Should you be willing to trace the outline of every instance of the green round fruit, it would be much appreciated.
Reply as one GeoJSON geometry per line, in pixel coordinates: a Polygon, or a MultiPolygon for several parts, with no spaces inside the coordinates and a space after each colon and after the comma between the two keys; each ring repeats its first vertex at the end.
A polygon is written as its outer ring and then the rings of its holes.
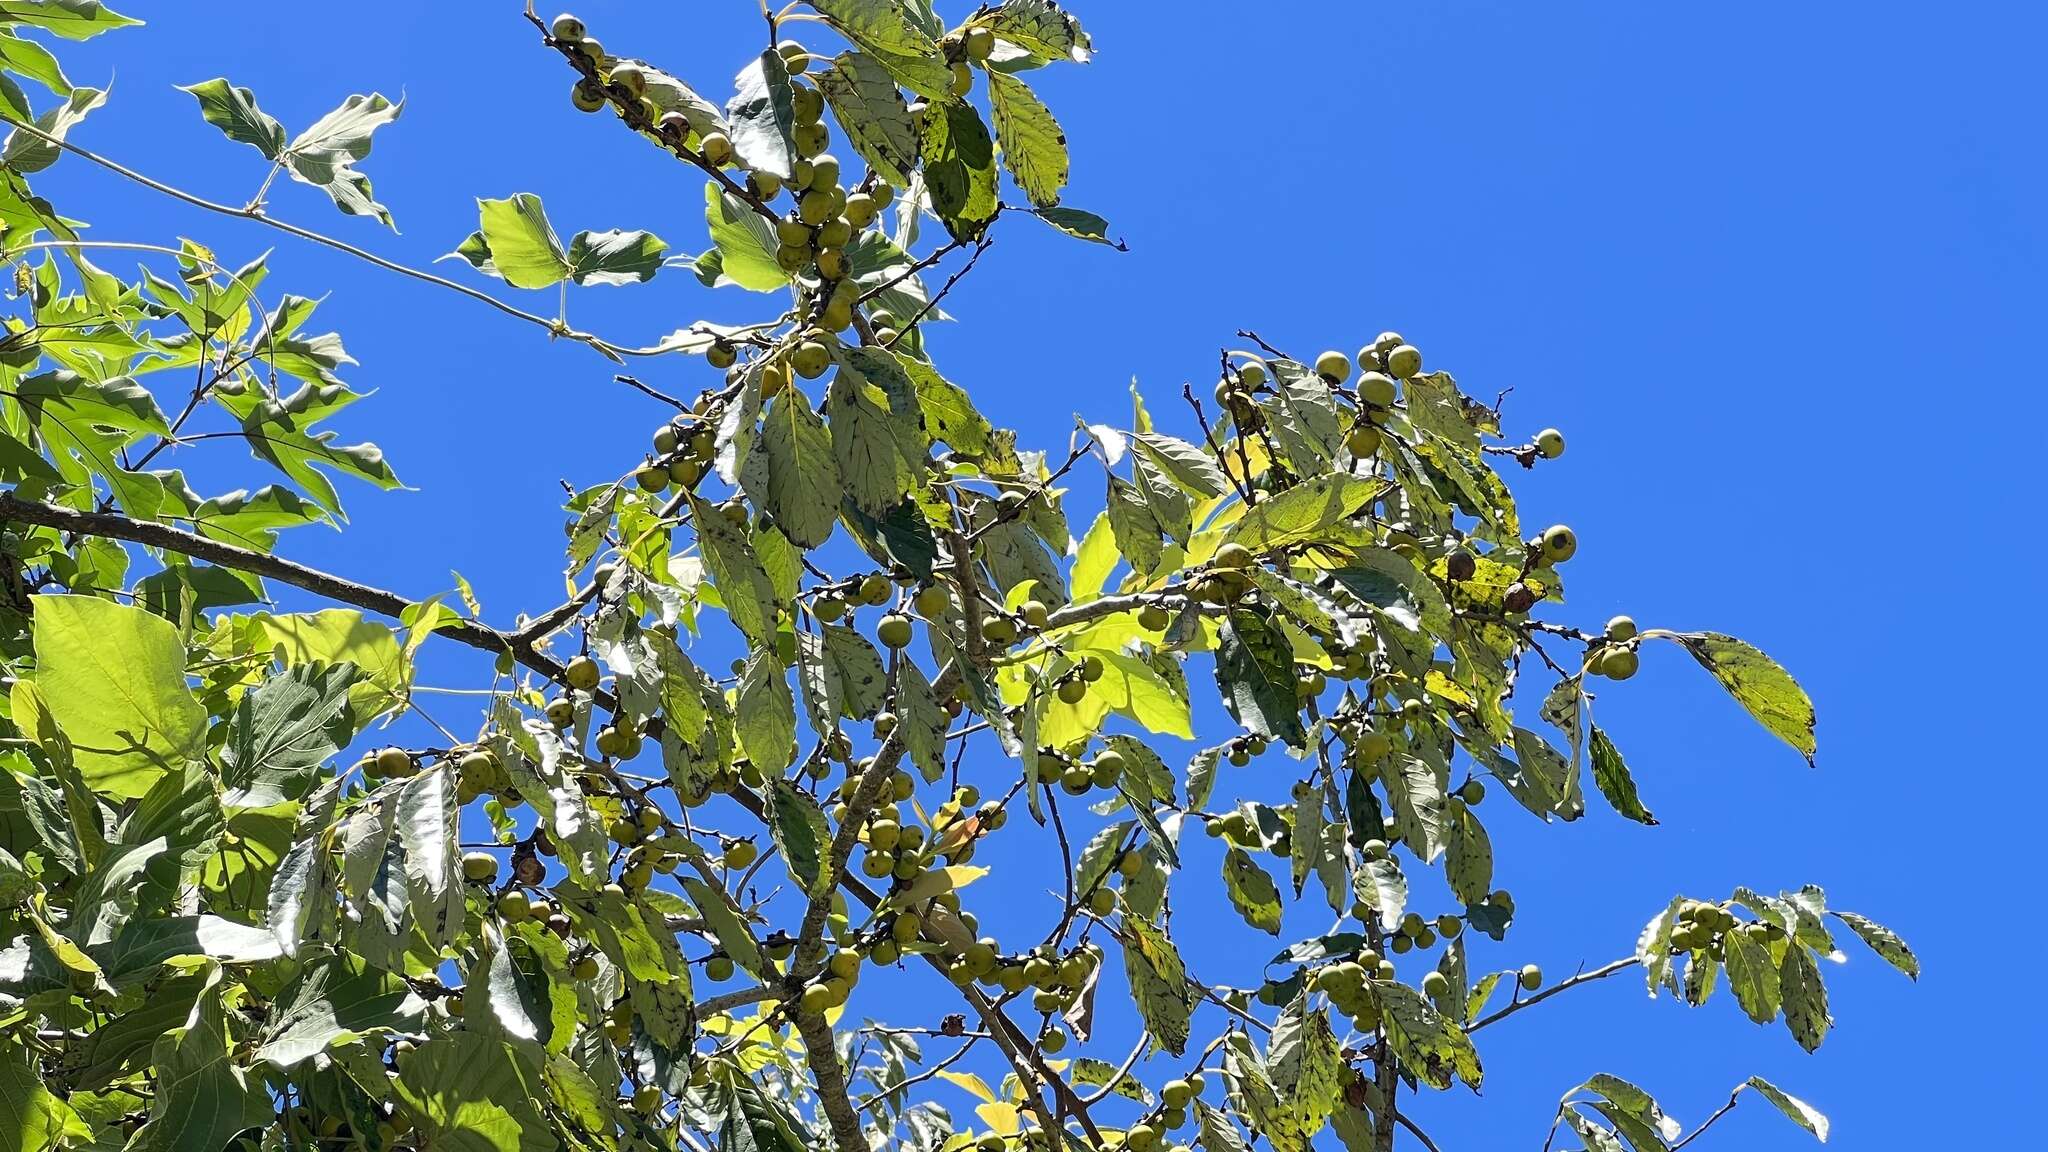
{"type": "Polygon", "coordinates": [[[1226,543],[1217,550],[1211,561],[1213,567],[1225,569],[1241,569],[1249,567],[1254,563],[1253,554],[1244,545],[1236,543],[1226,543]]]}
{"type": "Polygon", "coordinates": [[[1521,968],[1518,975],[1519,984],[1522,990],[1532,992],[1539,990],[1543,984],[1543,974],[1541,968],[1534,964],[1528,964],[1521,968]]]}
{"type": "Polygon", "coordinates": [[[573,979],[580,981],[588,981],[596,979],[600,971],[600,965],[595,956],[590,954],[586,954],[577,958],[572,964],[570,973],[573,979]]]}
{"type": "Polygon", "coordinates": [[[913,631],[912,622],[909,617],[892,613],[883,617],[877,626],[877,639],[887,647],[893,649],[902,649],[911,642],[913,631]]]}
{"type": "Polygon", "coordinates": [[[565,680],[570,687],[582,691],[590,691],[596,688],[599,682],[601,673],[597,661],[585,655],[579,655],[569,662],[565,670],[565,680]]]}
{"type": "Polygon", "coordinates": [[[638,66],[629,62],[621,62],[613,67],[608,77],[610,84],[627,92],[636,98],[645,95],[647,81],[645,72],[638,66]]]}
{"type": "Polygon", "coordinates": [[[1482,801],[1486,793],[1485,786],[1481,780],[1475,778],[1465,782],[1458,791],[1459,797],[1468,805],[1476,805],[1482,801]]]}
{"type": "Polygon", "coordinates": [[[1083,680],[1075,678],[1061,681],[1056,691],[1059,699],[1063,702],[1071,705],[1080,703],[1088,695],[1088,684],[1083,680]]]}
{"type": "Polygon", "coordinates": [[[474,851],[464,853],[461,859],[461,868],[465,879],[473,883],[484,884],[493,882],[498,875],[499,863],[495,856],[488,852],[474,851]]]}
{"type": "Polygon", "coordinates": [[[1433,999],[1438,999],[1446,995],[1450,990],[1450,984],[1448,978],[1440,971],[1432,971],[1424,975],[1420,985],[1421,991],[1433,999]]]}
{"type": "Polygon", "coordinates": [[[1604,632],[1605,638],[1616,643],[1626,642],[1635,638],[1639,632],[1635,621],[1627,615],[1616,615],[1607,622],[1604,632]]]}
{"type": "Polygon", "coordinates": [[[550,22],[550,36],[555,40],[567,43],[577,43],[583,41],[587,34],[587,27],[582,20],[570,13],[561,13],[550,22]]]}
{"type": "Polygon", "coordinates": [[[1090,894],[1088,902],[1090,911],[1099,916],[1109,915],[1115,908],[1115,895],[1110,889],[1098,887],[1090,894]]]}
{"type": "Polygon", "coordinates": [[[983,621],[982,630],[983,639],[994,646],[1006,648],[1015,643],[1019,634],[1016,623],[1012,619],[1002,616],[991,616],[983,621]]]}
{"type": "Polygon", "coordinates": [[[1434,923],[1437,934],[1447,940],[1456,940],[1463,932],[1463,921],[1454,915],[1444,914],[1437,917],[1434,923]]]}
{"type": "Polygon", "coordinates": [[[1395,378],[1408,379],[1420,374],[1422,365],[1422,354],[1414,346],[1401,343],[1385,353],[1387,369],[1395,378]]]}
{"type": "Polygon", "coordinates": [[[1319,354],[1314,363],[1314,368],[1318,375],[1335,384],[1341,384],[1348,380],[1353,369],[1353,363],[1350,357],[1341,351],[1331,350],[1319,354]]]}
{"type": "Polygon", "coordinates": [[[1540,538],[1540,548],[1545,561],[1551,563],[1560,563],[1571,559],[1576,551],[1576,536],[1567,525],[1554,525],[1543,532],[1540,538]]]}
{"type": "Polygon", "coordinates": [[[700,139],[699,150],[705,161],[715,167],[723,167],[733,159],[733,150],[730,140],[725,134],[715,131],[704,134],[700,139]]]}
{"type": "Polygon", "coordinates": [[[1368,371],[1361,376],[1358,386],[1359,398],[1365,403],[1377,408],[1389,408],[1396,402],[1398,391],[1394,379],[1383,373],[1376,371],[1368,371]]]}
{"type": "Polygon", "coordinates": [[[1565,438],[1557,428],[1546,428],[1536,435],[1533,441],[1537,454],[1546,459],[1553,459],[1563,456],[1565,449],[1565,438]]]}
{"type": "Polygon", "coordinates": [[[601,110],[608,102],[605,92],[602,88],[587,80],[583,80],[576,83],[572,90],[572,104],[580,111],[591,113],[601,110]]]}
{"type": "Polygon", "coordinates": [[[1165,608],[1157,604],[1146,604],[1138,611],[1138,622],[1143,629],[1155,632],[1164,631],[1170,624],[1170,614],[1165,608]]]}
{"type": "Polygon", "coordinates": [[[1637,673],[1639,666],[1639,656],[1634,650],[1626,648],[1613,648],[1605,651],[1596,661],[1595,670],[1598,674],[1617,681],[1627,680],[1637,673]]]}
{"type": "Polygon", "coordinates": [[[525,892],[515,889],[501,893],[496,902],[496,910],[501,919],[508,924],[522,923],[530,917],[532,909],[530,900],[525,892]]]}
{"type": "Polygon", "coordinates": [[[1264,361],[1253,357],[1238,367],[1238,380],[1241,386],[1248,391],[1255,390],[1265,385],[1269,377],[1269,371],[1264,361]]]}
{"type": "Polygon", "coordinates": [[[412,758],[404,749],[393,746],[388,746],[378,751],[375,756],[375,763],[378,774],[387,778],[393,778],[407,776],[413,771],[414,765],[412,758]]]}
{"type": "Polygon", "coordinates": [[[973,75],[972,69],[965,63],[957,62],[951,65],[951,74],[948,86],[948,94],[955,98],[965,97],[972,87],[973,75]]]}
{"type": "Polygon", "coordinates": [[[1362,459],[1376,454],[1383,445],[1383,435],[1377,428],[1369,424],[1361,424],[1354,427],[1346,436],[1346,446],[1355,458],[1362,459]]]}
{"type": "Polygon", "coordinates": [[[783,40],[776,45],[777,53],[783,61],[788,72],[794,75],[803,74],[808,68],[809,54],[802,44],[792,40],[783,40]]]}
{"type": "Polygon", "coordinates": [[[817,341],[805,340],[790,354],[790,364],[797,374],[805,379],[816,379],[826,371],[831,362],[831,351],[826,345],[817,341]]]}

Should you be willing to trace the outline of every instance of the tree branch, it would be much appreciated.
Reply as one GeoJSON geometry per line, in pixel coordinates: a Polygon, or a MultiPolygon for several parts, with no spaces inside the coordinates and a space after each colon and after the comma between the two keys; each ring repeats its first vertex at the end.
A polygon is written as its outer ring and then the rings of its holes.
{"type": "Polygon", "coordinates": [[[1600,968],[1579,973],[1549,988],[1536,993],[1525,999],[1516,1001],[1496,1012],[1476,1022],[1466,1029],[1469,1034],[1571,988],[1607,977],[1636,965],[1639,961],[1632,956],[1608,964],[1600,968]]]}
{"type": "MultiPolygon", "coordinates": [[[[110,512],[86,512],[22,498],[12,491],[0,492],[0,522],[22,522],[79,534],[123,540],[257,574],[347,605],[397,620],[415,603],[401,595],[352,581],[278,556],[220,542],[186,530],[110,512]]],[[[531,640],[520,634],[508,634],[473,621],[457,620],[437,626],[435,633],[490,653],[510,653],[518,662],[552,679],[559,679],[563,666],[532,646],[531,640]]]]}

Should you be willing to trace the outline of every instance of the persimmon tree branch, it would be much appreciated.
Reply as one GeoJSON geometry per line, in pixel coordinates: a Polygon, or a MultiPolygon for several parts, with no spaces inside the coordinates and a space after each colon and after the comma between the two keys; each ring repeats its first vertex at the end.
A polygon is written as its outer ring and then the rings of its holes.
{"type": "Polygon", "coordinates": [[[1541,1002],[1572,988],[1608,977],[1637,965],[1640,960],[1631,956],[1608,963],[1598,968],[1578,973],[1552,986],[1512,1003],[1472,1024],[1466,1031],[1471,1033],[1541,1002]]]}
{"type": "MultiPolygon", "coordinates": [[[[367,585],[274,555],[225,543],[166,524],[139,520],[113,512],[89,512],[22,498],[12,491],[0,492],[0,522],[22,522],[76,534],[126,541],[256,574],[334,601],[398,620],[415,602],[399,594],[367,585]]],[[[510,653],[516,661],[553,680],[562,677],[562,665],[535,646],[532,638],[522,633],[506,633],[474,621],[456,620],[436,626],[435,633],[489,653],[510,653]]]]}
{"type": "Polygon", "coordinates": [[[554,336],[583,343],[616,362],[628,357],[657,355],[666,350],[658,347],[634,348],[613,343],[591,334],[572,329],[559,320],[528,312],[474,287],[387,258],[345,241],[268,215],[256,204],[238,207],[209,200],[144,174],[107,157],[53,135],[32,124],[0,112],[0,122],[28,134],[149,189],[201,210],[258,224],[340,252],[390,272],[452,291],[487,305],[508,316],[546,329],[554,336]]]}

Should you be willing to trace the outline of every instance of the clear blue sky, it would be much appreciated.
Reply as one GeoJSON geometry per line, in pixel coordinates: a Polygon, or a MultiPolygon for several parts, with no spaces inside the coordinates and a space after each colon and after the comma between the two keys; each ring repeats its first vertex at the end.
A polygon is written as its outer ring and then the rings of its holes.
{"type": "MultiPolygon", "coordinates": [[[[1306,353],[1399,328],[1477,395],[1511,387],[1509,426],[1566,430],[1568,457],[1517,482],[1529,520],[1569,520],[1583,541],[1570,583],[1578,623],[1628,610],[1647,626],[1714,627],[1753,639],[1801,675],[1821,710],[1817,771],[1753,726],[1687,659],[1662,651],[1601,709],[1663,826],[1636,828],[1602,810],[1567,828],[1488,808],[1519,924],[1477,964],[1540,962],[1554,974],[1619,956],[1668,895],[1822,883],[1836,904],[1890,922],[1920,950],[1927,972],[1916,988],[1860,948],[1828,973],[1838,1027],[1816,1058],[1802,1055],[1781,1027],[1753,1028],[1723,994],[1701,1011],[1646,1001],[1633,975],[1586,989],[1483,1034],[1487,1093],[1426,1100],[1419,1115],[1447,1148],[1537,1146],[1558,1094],[1594,1071],[1628,1076],[1694,1123],[1746,1074],[1761,1073],[1832,1115],[1839,1148],[1874,1149],[2017,1135],[2044,1056],[2039,1002],[2004,958],[2041,955],[2031,825],[2045,796],[2029,751],[2010,747],[2037,703],[2021,642],[2033,638],[2042,550],[2016,514],[2037,482],[2020,460],[2041,438],[2038,321],[2044,301],[2043,10],[2033,5],[1127,3],[1075,0],[1101,51],[1096,64],[1040,75],[1075,149],[1071,203],[1106,215],[1133,250],[1120,256],[1014,220],[949,307],[966,323],[932,338],[942,367],[1031,445],[1063,445],[1074,412],[1120,422],[1133,375],[1162,410],[1185,378],[1204,383],[1239,326],[1306,353]]],[[[628,134],[569,108],[567,74],[505,0],[496,3],[128,5],[151,24],[67,51],[75,81],[114,84],[113,98],[73,138],[199,192],[240,203],[262,177],[260,158],[222,140],[170,86],[226,73],[295,130],[353,91],[405,92],[408,108],[365,165],[403,234],[337,216],[315,190],[281,187],[273,210],[418,264],[449,250],[476,224],[471,196],[540,192],[559,228],[651,228],[684,252],[704,247],[699,182],[628,134]]],[[[498,623],[559,598],[559,479],[589,484],[637,458],[661,413],[594,357],[466,302],[247,226],[171,207],[71,158],[38,182],[105,240],[200,236],[232,263],[277,243],[271,287],[329,294],[318,319],[342,331],[374,396],[340,420],[346,438],[376,437],[414,492],[350,490],[351,530],[291,534],[286,553],[422,596],[466,573],[498,623]]],[[[637,6],[612,0],[579,9],[611,47],[650,57],[717,96],[760,30],[751,0],[637,6]]],[[[765,300],[672,272],[643,287],[576,291],[570,318],[620,341],[643,342],[697,318],[756,319],[765,300]]],[[[1235,960],[1273,949],[1190,895],[1217,891],[1207,844],[1193,850],[1175,925],[1210,980],[1250,982],[1235,960]]],[[[1805,1135],[1751,1103],[1699,1146],[1800,1149],[1805,1135]]],[[[212,443],[177,460],[216,489],[260,481],[259,467],[212,443]]],[[[691,393],[711,381],[700,361],[642,365],[655,385],[691,393]]],[[[929,1000],[885,998],[872,978],[855,1009],[920,1023],[929,1000]]],[[[1005,893],[1038,925],[1051,903],[1029,876],[1005,893]]],[[[468,665],[434,655],[425,680],[454,684],[468,665]]],[[[1128,1013],[1108,1020],[1110,1059],[1128,1046],[1128,1013]]],[[[1072,504],[1094,514],[1094,480],[1072,504]]]]}

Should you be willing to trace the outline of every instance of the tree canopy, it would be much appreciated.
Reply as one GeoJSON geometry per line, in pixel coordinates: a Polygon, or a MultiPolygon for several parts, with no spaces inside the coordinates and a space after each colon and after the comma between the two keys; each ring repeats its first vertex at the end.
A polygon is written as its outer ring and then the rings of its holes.
{"type": "MultiPolygon", "coordinates": [[[[1505,960],[1516,908],[1487,824],[1532,818],[1565,832],[1595,802],[1646,826],[1658,821],[1596,710],[1622,706],[1643,645],[1674,645],[1799,758],[1816,756],[1814,708],[1790,673],[1733,635],[1570,619],[1563,583],[1578,537],[1522,519],[1509,481],[1565,454],[1560,431],[1522,429],[1395,332],[1331,333],[1356,352],[1284,350],[1245,330],[1219,352],[1216,382],[1091,411],[1061,449],[1024,446],[932,358],[948,297],[1003,229],[1052,227],[1117,259],[1110,222],[1066,202],[1068,145],[1034,78],[1093,56],[1082,22],[1048,0],[1005,0],[945,22],[927,0],[810,0],[773,13],[733,79],[675,76],[570,14],[531,22],[530,76],[562,82],[595,131],[627,132],[676,160],[676,188],[706,204],[701,255],[641,230],[559,232],[536,194],[489,198],[436,271],[377,256],[372,144],[403,106],[372,92],[298,128],[225,76],[148,97],[196,102],[195,142],[249,160],[261,188],[247,205],[213,203],[123,165],[118,142],[81,144],[106,93],[68,80],[62,46],[137,23],[93,0],[0,1],[0,245],[13,275],[0,348],[0,769],[0,1132],[9,1148],[590,1150],[1003,1152],[1021,1148],[1434,1149],[1403,1097],[1482,1087],[1481,1030],[1582,984],[1619,976],[1693,1007],[1713,997],[1811,1052],[1831,1028],[1822,970],[1851,935],[1910,977],[1919,963],[1898,935],[1807,888],[1674,896],[1608,964],[1559,979],[1505,960]],[[122,220],[88,229],[32,187],[58,161],[441,286],[468,320],[581,344],[607,373],[649,362],[710,382],[690,397],[620,374],[664,411],[643,452],[565,501],[564,601],[494,619],[466,583],[424,599],[288,559],[295,529],[344,525],[343,492],[397,488],[402,465],[321,425],[362,398],[343,338],[316,321],[318,290],[268,291],[268,265],[122,220]],[[753,324],[694,323],[644,345],[585,331],[531,301],[663,276],[759,303],[753,324]],[[982,930],[977,849],[1010,826],[1049,830],[1051,913],[1025,937],[982,930]],[[424,645],[477,650],[476,709],[425,746],[391,745],[378,728],[411,710],[424,645]],[[1175,938],[1174,906],[1230,906],[1264,969],[1236,987],[1175,938]],[[355,241],[272,212],[278,176],[325,192],[355,241]],[[207,494],[171,464],[182,454],[248,451],[249,488],[207,494]],[[1129,1000],[1143,1034],[1109,1048],[1095,1021],[1108,999],[1129,1000]],[[947,1007],[892,1023],[894,985],[947,990],[947,1007]],[[1183,866],[1194,836],[1216,839],[1221,874],[1183,866]],[[1223,713],[1239,733],[1197,748],[1195,717],[1223,713]],[[1290,940],[1286,912],[1320,907],[1328,929],[1290,940]]],[[[1549,1141],[1670,1152],[1752,1097],[1825,1140],[1823,1115],[1760,1077],[1688,1132],[1629,1080],[1600,1074],[1564,1093],[1549,1141]]]]}

